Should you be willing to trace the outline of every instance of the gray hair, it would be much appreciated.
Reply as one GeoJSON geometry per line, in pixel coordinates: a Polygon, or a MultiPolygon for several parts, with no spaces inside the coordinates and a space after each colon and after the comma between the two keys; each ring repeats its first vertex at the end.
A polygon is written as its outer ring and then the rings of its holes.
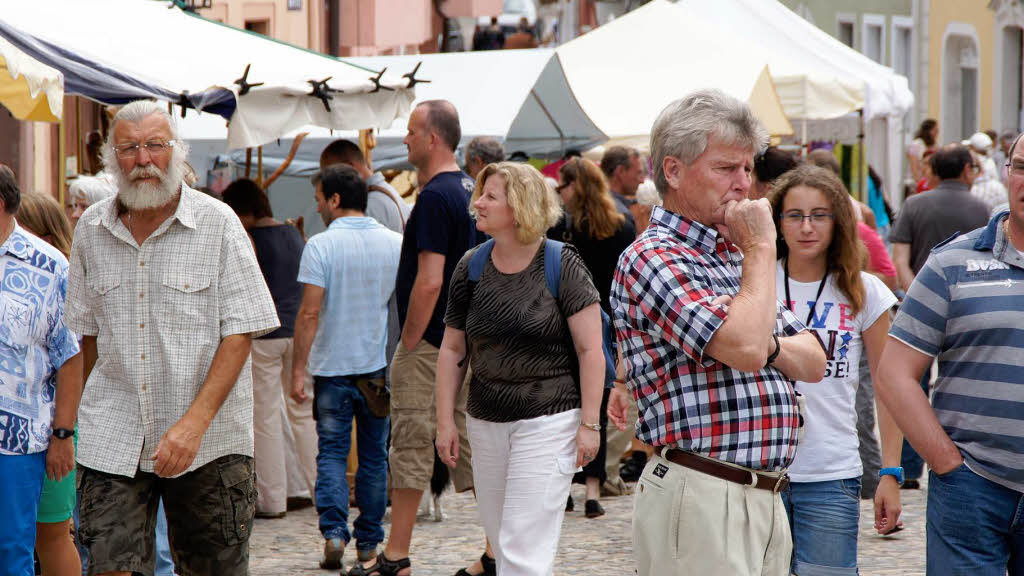
{"type": "Polygon", "coordinates": [[[654,183],[660,195],[667,193],[668,186],[663,167],[664,158],[671,156],[678,158],[683,164],[689,166],[706,150],[709,141],[713,136],[720,144],[748,147],[753,155],[761,151],[768,143],[768,134],[760,122],[753,114],[747,104],[716,89],[705,89],[696,91],[669,104],[659,115],[652,128],[650,146],[654,172],[654,183]]]}
{"type": "Polygon", "coordinates": [[[173,116],[168,112],[166,104],[153,100],[136,100],[121,107],[114,116],[109,127],[107,139],[102,149],[102,159],[105,166],[113,171],[117,166],[116,157],[114,149],[114,139],[115,127],[119,122],[124,121],[135,124],[150,116],[156,115],[161,117],[167,122],[171,135],[171,139],[175,141],[175,150],[181,150],[186,157],[188,153],[188,147],[180,138],[177,124],[173,116]]]}
{"type": "Polygon", "coordinates": [[[473,158],[479,158],[485,165],[493,163],[501,162],[505,160],[505,154],[501,144],[495,138],[484,136],[479,136],[472,139],[466,147],[465,156],[467,164],[473,158]]]}

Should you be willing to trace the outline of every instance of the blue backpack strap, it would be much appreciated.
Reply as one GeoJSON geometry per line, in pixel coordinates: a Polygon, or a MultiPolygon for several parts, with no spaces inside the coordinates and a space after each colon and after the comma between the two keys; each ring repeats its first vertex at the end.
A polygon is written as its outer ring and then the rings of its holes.
{"type": "Polygon", "coordinates": [[[561,258],[563,243],[552,239],[546,239],[544,247],[545,252],[544,256],[545,278],[549,292],[557,300],[559,297],[559,292],[561,272],[562,265],[561,258]]]}
{"type": "Polygon", "coordinates": [[[471,283],[475,283],[479,281],[493,248],[494,243],[494,239],[489,239],[481,245],[471,257],[468,266],[468,278],[471,283]]]}

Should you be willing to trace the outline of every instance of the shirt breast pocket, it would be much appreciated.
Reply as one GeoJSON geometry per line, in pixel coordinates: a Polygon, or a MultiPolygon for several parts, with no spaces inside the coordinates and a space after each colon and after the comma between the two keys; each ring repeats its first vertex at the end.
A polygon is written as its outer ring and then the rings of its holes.
{"type": "Polygon", "coordinates": [[[102,317],[109,319],[118,317],[124,313],[124,301],[119,302],[118,299],[122,292],[121,287],[121,280],[117,275],[111,274],[102,274],[90,279],[89,280],[89,285],[94,297],[98,299],[97,306],[102,312],[102,317]]]}
{"type": "Polygon", "coordinates": [[[161,284],[161,297],[159,310],[152,311],[160,319],[160,323],[176,328],[195,329],[211,321],[216,321],[210,294],[210,278],[205,276],[190,274],[170,274],[163,277],[161,284]]]}

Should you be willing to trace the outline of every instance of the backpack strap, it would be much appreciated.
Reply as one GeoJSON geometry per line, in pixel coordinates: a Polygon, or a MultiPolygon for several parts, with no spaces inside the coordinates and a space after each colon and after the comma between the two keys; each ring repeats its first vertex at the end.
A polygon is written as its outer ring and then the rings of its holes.
{"type": "MultiPolygon", "coordinates": [[[[476,284],[478,283],[492,251],[494,243],[494,239],[490,239],[479,246],[479,247],[470,258],[468,265],[467,304],[467,317],[472,304],[472,300],[476,284]]],[[[469,356],[469,345],[468,330],[465,333],[466,347],[466,355],[458,362],[458,367],[463,367],[467,361],[469,356]]]]}
{"type": "Polygon", "coordinates": [[[406,227],[406,223],[397,200],[383,187],[375,185],[368,186],[368,191],[382,194],[392,201],[398,211],[399,219],[400,220],[403,233],[404,233],[406,227]]]}
{"type": "Polygon", "coordinates": [[[545,278],[548,289],[552,296],[558,301],[559,295],[560,281],[562,264],[561,259],[561,254],[564,243],[547,238],[544,242],[544,258],[545,278]]]}

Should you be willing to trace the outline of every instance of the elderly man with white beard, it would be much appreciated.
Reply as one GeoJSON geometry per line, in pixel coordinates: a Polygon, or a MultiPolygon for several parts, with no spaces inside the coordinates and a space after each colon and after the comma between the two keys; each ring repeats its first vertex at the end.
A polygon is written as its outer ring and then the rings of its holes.
{"type": "Polygon", "coordinates": [[[117,194],[90,207],[79,220],[72,248],[68,303],[69,326],[83,337],[86,386],[79,413],[78,463],[81,467],[81,540],[88,549],[90,574],[153,574],[154,557],[153,529],[159,498],[163,498],[174,562],[178,575],[248,575],[248,544],[256,497],[253,461],[253,410],[250,353],[251,339],[279,327],[275,309],[242,224],[229,207],[190,188],[183,181],[188,151],[166,109],[153,101],[137,101],[122,107],[114,117],[102,156],[117,183],[117,194]]]}

